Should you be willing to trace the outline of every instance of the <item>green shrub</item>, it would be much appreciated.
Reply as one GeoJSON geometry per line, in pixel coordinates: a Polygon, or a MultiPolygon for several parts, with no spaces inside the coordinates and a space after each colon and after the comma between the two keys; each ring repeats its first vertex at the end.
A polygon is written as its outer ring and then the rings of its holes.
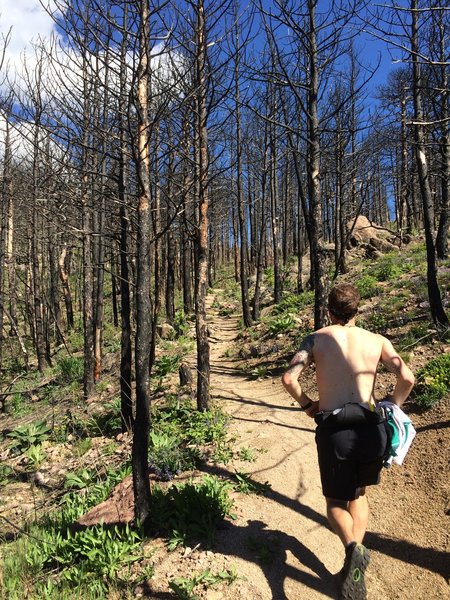
{"type": "Polygon", "coordinates": [[[76,583],[79,576],[78,569],[73,567],[82,563],[82,570],[85,577],[96,573],[100,578],[113,579],[124,563],[128,564],[142,558],[141,543],[141,538],[138,532],[131,529],[128,525],[123,529],[116,526],[112,528],[101,525],[97,525],[86,529],[72,533],[69,529],[66,536],[58,533],[49,540],[49,545],[44,547],[43,567],[62,568],[63,578],[76,583]]]}
{"type": "Polygon", "coordinates": [[[432,360],[425,366],[418,371],[416,376],[417,382],[414,391],[414,396],[417,403],[421,408],[430,408],[437,402],[450,392],[450,354],[443,354],[432,360]]]}
{"type": "Polygon", "coordinates": [[[374,296],[378,294],[378,281],[373,275],[365,274],[358,278],[356,282],[356,286],[362,298],[366,299],[374,296]]]}
{"type": "MultiPolygon", "coordinates": [[[[84,341],[83,332],[78,329],[71,329],[67,336],[67,340],[70,347],[73,352],[83,351],[84,345],[84,341]]],[[[80,326],[81,328],[81,323],[80,326]]]]}
{"type": "Polygon", "coordinates": [[[60,359],[57,364],[59,373],[58,378],[59,383],[64,385],[74,383],[80,383],[83,381],[84,373],[84,361],[82,357],[69,356],[60,359]]]}
{"type": "Polygon", "coordinates": [[[109,471],[101,480],[97,474],[84,471],[78,474],[68,474],[66,486],[75,490],[64,495],[59,510],[42,518],[40,522],[30,526],[27,536],[23,536],[6,548],[3,554],[3,584],[2,591],[6,591],[6,597],[19,600],[24,597],[23,590],[27,590],[26,598],[59,598],[68,600],[73,598],[94,599],[106,599],[110,590],[125,589],[135,580],[128,568],[131,563],[142,558],[143,554],[140,534],[129,528],[106,527],[100,525],[76,532],[72,530],[73,523],[91,507],[106,499],[112,488],[130,472],[129,466],[116,471],[109,471]]]}
{"type": "Polygon", "coordinates": [[[16,417],[24,416],[32,411],[31,404],[26,402],[22,393],[18,392],[9,397],[6,403],[6,412],[10,415],[16,417]]]}
{"type": "Polygon", "coordinates": [[[290,293],[284,294],[282,300],[278,304],[274,306],[272,311],[274,315],[279,315],[285,313],[291,313],[296,314],[302,309],[313,304],[314,300],[314,291],[308,291],[300,294],[290,293]]]}
{"type": "Polygon", "coordinates": [[[86,469],[84,469],[78,472],[70,472],[66,474],[64,484],[64,488],[69,490],[76,489],[83,489],[88,488],[95,480],[95,476],[93,479],[93,474],[86,469]]]}
{"type": "Polygon", "coordinates": [[[233,502],[229,494],[232,488],[231,483],[221,480],[217,477],[206,475],[201,482],[191,482],[172,486],[164,492],[159,486],[154,486],[151,499],[154,524],[159,530],[167,532],[169,539],[169,549],[173,550],[180,545],[185,545],[194,541],[211,547],[217,526],[225,517],[234,517],[231,513],[233,502]]]}
{"type": "Polygon", "coordinates": [[[233,566],[231,569],[222,571],[214,574],[208,569],[197,575],[194,575],[190,578],[176,578],[169,581],[169,586],[180,600],[197,600],[198,597],[194,594],[194,589],[202,584],[203,588],[208,588],[216,584],[224,583],[226,582],[230,586],[238,577],[236,570],[233,566]]]}
{"type": "Polygon", "coordinates": [[[275,335],[280,333],[284,333],[292,329],[295,323],[294,317],[290,314],[285,314],[274,318],[268,321],[268,327],[270,334],[275,335]]]}
{"type": "Polygon", "coordinates": [[[273,267],[269,267],[265,270],[264,274],[266,285],[267,285],[272,288],[274,287],[274,271],[273,267]]]}
{"type": "Polygon", "coordinates": [[[252,369],[251,374],[252,378],[257,379],[261,379],[267,377],[268,373],[268,369],[266,365],[259,365],[252,369]]]}
{"type": "Polygon", "coordinates": [[[406,272],[409,272],[410,268],[410,265],[406,266],[406,262],[401,264],[392,256],[388,256],[381,259],[373,271],[373,274],[378,281],[386,282],[398,280],[401,275],[406,272]]]}
{"type": "Polygon", "coordinates": [[[172,372],[177,372],[181,358],[179,355],[164,355],[157,358],[154,362],[152,371],[152,375],[160,378],[165,376],[172,372]]]}
{"type": "Polygon", "coordinates": [[[170,434],[184,440],[185,444],[203,445],[213,443],[217,443],[224,440],[226,436],[228,417],[220,409],[214,408],[212,410],[201,412],[196,409],[190,401],[182,402],[174,401],[169,401],[167,405],[154,411],[152,417],[152,424],[154,433],[163,433],[170,434]]]}
{"type": "Polygon", "coordinates": [[[194,448],[187,447],[183,445],[179,437],[163,433],[157,433],[153,431],[150,434],[149,459],[149,464],[156,474],[157,479],[164,481],[168,481],[172,479],[177,475],[184,471],[191,470],[196,466],[199,457],[194,448]]]}
{"type": "Polygon", "coordinates": [[[236,489],[240,492],[244,494],[249,494],[253,493],[259,495],[263,495],[269,492],[271,488],[271,484],[269,482],[261,483],[256,481],[251,478],[251,476],[243,472],[236,472],[235,474],[237,481],[236,489]]]}
{"type": "Polygon", "coordinates": [[[0,463],[0,486],[4,485],[9,482],[8,481],[10,477],[13,473],[13,469],[10,467],[2,463],[0,463]]]}
{"type": "Polygon", "coordinates": [[[40,444],[49,437],[51,429],[44,420],[34,422],[18,426],[6,435],[13,440],[12,447],[16,449],[20,453],[28,450],[31,446],[40,444]]]}
{"type": "Polygon", "coordinates": [[[33,444],[25,451],[25,455],[28,459],[30,464],[33,468],[38,468],[47,457],[46,453],[43,450],[41,444],[33,444]]]}
{"type": "Polygon", "coordinates": [[[186,335],[189,329],[189,324],[186,317],[184,310],[180,309],[175,312],[174,327],[176,333],[178,337],[181,336],[186,335]]]}
{"type": "Polygon", "coordinates": [[[387,315],[383,313],[379,312],[374,312],[364,319],[360,319],[361,326],[366,328],[374,332],[380,333],[384,333],[388,327],[389,321],[387,315]]]}

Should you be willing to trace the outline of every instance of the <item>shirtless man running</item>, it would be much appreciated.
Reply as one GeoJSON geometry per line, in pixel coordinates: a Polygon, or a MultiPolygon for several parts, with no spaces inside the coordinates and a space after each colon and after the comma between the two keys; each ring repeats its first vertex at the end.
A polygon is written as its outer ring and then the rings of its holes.
{"type": "Polygon", "coordinates": [[[398,378],[390,400],[400,407],[408,396],[414,384],[414,375],[386,338],[355,326],[355,321],[360,297],[356,288],[350,284],[339,284],[331,290],[328,300],[329,316],[332,324],[317,331],[305,338],[282,378],[285,389],[300,405],[309,417],[314,418],[317,424],[316,440],[323,493],[326,499],[328,522],[344,545],[346,556],[341,574],[340,599],[364,600],[366,596],[364,573],[369,561],[369,552],[362,544],[367,527],[369,512],[365,486],[378,483],[388,444],[388,431],[386,423],[375,410],[374,390],[378,363],[382,364],[398,378]],[[303,391],[299,382],[300,375],[314,361],[319,400],[314,402],[303,391]]]}

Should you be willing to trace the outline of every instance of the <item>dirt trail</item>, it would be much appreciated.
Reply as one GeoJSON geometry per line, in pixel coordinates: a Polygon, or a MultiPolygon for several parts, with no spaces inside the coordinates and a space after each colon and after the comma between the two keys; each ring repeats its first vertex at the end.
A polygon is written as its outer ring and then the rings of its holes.
{"type": "MultiPolygon", "coordinates": [[[[255,462],[234,461],[226,470],[243,470],[261,483],[269,482],[272,490],[264,496],[238,494],[236,501],[238,518],[225,530],[218,533],[213,555],[208,553],[208,565],[213,571],[220,567],[236,566],[238,574],[247,578],[221,590],[208,590],[204,597],[210,600],[228,598],[291,600],[336,598],[335,574],[342,566],[343,550],[336,536],[328,528],[324,514],[324,501],[321,492],[314,437],[315,422],[301,412],[282,389],[279,379],[251,380],[236,367],[236,363],[224,356],[237,334],[237,318],[220,318],[210,310],[211,357],[211,382],[213,398],[232,417],[231,430],[236,436],[236,450],[243,448],[257,449],[255,462]]],[[[383,485],[370,489],[369,498],[372,514],[365,543],[371,549],[372,559],[366,578],[369,600],[450,598],[450,591],[445,578],[448,574],[448,516],[440,514],[442,498],[434,504],[432,496],[409,484],[416,480],[405,466],[393,468],[383,473],[383,485]]]]}

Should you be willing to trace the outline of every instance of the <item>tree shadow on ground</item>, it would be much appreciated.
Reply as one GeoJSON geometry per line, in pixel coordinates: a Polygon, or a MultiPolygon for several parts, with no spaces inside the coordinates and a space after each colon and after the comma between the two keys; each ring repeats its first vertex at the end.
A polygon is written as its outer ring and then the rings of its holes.
{"type": "Polygon", "coordinates": [[[267,524],[258,520],[248,520],[247,525],[239,526],[232,524],[225,530],[217,532],[215,550],[228,556],[236,556],[250,563],[257,563],[263,572],[272,593],[272,598],[279,600],[290,600],[285,590],[285,585],[288,579],[294,580],[331,598],[336,597],[336,577],[328,571],[316,555],[296,538],[281,531],[267,528],[267,524]],[[289,553],[300,562],[304,569],[295,567],[288,563],[289,553]]]}
{"type": "Polygon", "coordinates": [[[450,553],[432,548],[424,548],[405,540],[394,538],[371,532],[368,532],[364,540],[364,544],[369,548],[387,556],[400,560],[408,564],[412,564],[437,574],[443,577],[448,583],[450,575],[449,565],[450,559],[450,553]]]}

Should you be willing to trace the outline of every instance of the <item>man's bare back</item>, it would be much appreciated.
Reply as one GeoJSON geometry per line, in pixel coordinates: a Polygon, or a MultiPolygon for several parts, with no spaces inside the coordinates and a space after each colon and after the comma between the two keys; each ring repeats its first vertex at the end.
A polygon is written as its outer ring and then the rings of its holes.
{"type": "Polygon", "coordinates": [[[413,377],[410,371],[387,338],[356,326],[353,318],[346,324],[333,324],[317,331],[304,339],[299,350],[295,355],[282,379],[285,388],[302,406],[307,407],[307,412],[311,417],[319,410],[333,410],[350,402],[356,402],[374,405],[376,401],[374,395],[377,367],[380,362],[398,378],[391,400],[400,406],[407,397],[412,386],[413,377]],[[312,401],[301,389],[298,378],[307,366],[313,362],[315,363],[319,401],[307,406],[312,401]]]}
{"type": "Polygon", "coordinates": [[[383,337],[355,326],[331,325],[320,330],[314,334],[314,342],[312,350],[312,357],[316,366],[316,375],[319,398],[319,410],[332,410],[349,402],[356,402],[374,404],[374,387],[377,369],[381,356],[383,344],[383,337]]]}

